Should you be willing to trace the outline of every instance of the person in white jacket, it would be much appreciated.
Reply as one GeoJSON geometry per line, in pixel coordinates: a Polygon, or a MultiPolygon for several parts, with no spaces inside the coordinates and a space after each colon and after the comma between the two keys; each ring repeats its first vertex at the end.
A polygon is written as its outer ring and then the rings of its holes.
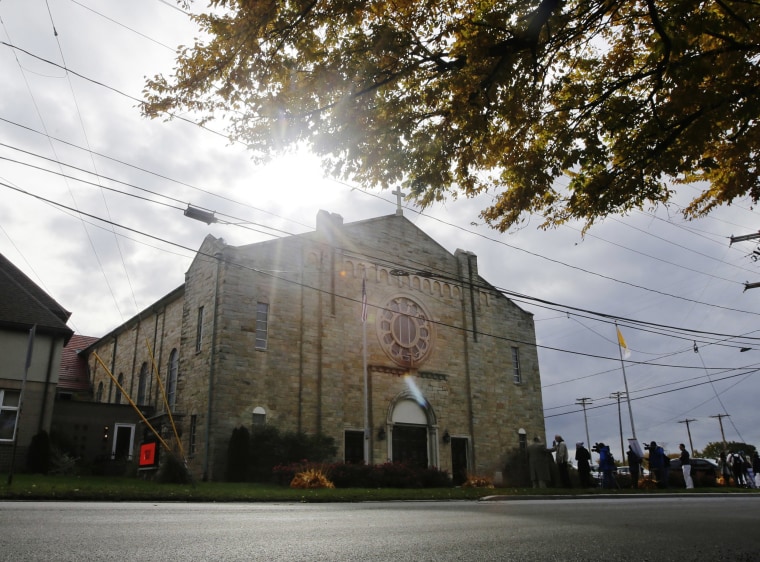
{"type": "Polygon", "coordinates": [[[683,474],[685,484],[687,489],[694,489],[694,484],[691,475],[690,455],[683,443],[682,442],[679,446],[681,451],[680,455],[681,467],[683,474]]]}

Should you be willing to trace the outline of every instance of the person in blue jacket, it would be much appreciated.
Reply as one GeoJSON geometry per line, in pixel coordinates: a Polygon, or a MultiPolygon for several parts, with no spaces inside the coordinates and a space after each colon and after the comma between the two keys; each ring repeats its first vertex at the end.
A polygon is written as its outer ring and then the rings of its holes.
{"type": "Polygon", "coordinates": [[[649,445],[648,449],[649,453],[649,468],[650,472],[654,477],[658,484],[658,487],[665,487],[665,473],[664,469],[665,465],[665,457],[664,450],[653,440],[649,445]]]}
{"type": "Polygon", "coordinates": [[[616,483],[613,473],[616,469],[613,457],[609,447],[603,443],[598,443],[595,448],[599,454],[599,467],[602,474],[602,488],[614,488],[616,483]]]}

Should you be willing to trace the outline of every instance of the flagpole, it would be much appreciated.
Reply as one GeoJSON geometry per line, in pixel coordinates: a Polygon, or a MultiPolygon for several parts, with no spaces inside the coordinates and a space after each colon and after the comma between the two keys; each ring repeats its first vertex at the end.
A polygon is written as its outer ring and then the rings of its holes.
{"type": "Polygon", "coordinates": [[[624,340],[620,331],[616,323],[615,322],[616,331],[618,338],[618,345],[622,371],[624,382],[626,397],[630,420],[633,440],[636,440],[636,435],[629,391],[628,388],[627,380],[622,349],[624,340]]]}
{"type": "Polygon", "coordinates": [[[363,367],[364,393],[364,458],[366,466],[370,464],[370,435],[369,412],[368,372],[367,361],[367,341],[366,330],[367,308],[366,281],[366,276],[362,281],[362,327],[363,341],[362,345],[363,367]]]}

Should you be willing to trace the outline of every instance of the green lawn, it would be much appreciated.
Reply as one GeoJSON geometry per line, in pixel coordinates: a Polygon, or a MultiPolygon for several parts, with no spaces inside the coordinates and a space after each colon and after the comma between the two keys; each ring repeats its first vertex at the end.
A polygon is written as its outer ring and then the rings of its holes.
{"type": "Polygon", "coordinates": [[[276,501],[333,502],[388,500],[426,500],[475,499],[495,493],[493,489],[472,489],[450,488],[428,489],[328,489],[305,490],[264,484],[242,483],[200,482],[192,484],[161,484],[136,478],[21,475],[16,474],[10,487],[4,474],[0,483],[0,500],[53,500],[126,501],[208,501],[231,502],[272,502],[276,501]]]}
{"type": "MultiPolygon", "coordinates": [[[[0,500],[59,500],[104,501],[178,501],[201,502],[342,502],[408,500],[473,500],[492,495],[567,495],[612,493],[623,495],[644,493],[644,490],[606,490],[506,488],[489,489],[485,488],[379,489],[364,489],[356,488],[303,490],[264,484],[203,482],[188,485],[172,484],[161,484],[136,478],[57,476],[15,474],[10,487],[7,482],[7,475],[0,474],[0,500]]],[[[675,493],[755,492],[759,491],[731,488],[700,488],[688,491],[678,489],[660,490],[654,493],[675,493]]]]}

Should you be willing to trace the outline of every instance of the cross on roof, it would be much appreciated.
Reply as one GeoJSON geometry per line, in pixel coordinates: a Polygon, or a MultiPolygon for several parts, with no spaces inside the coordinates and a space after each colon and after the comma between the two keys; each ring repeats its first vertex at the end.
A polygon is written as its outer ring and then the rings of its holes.
{"type": "Polygon", "coordinates": [[[397,206],[396,215],[403,215],[402,204],[402,199],[406,194],[402,193],[400,189],[401,188],[396,188],[395,190],[391,192],[392,194],[396,195],[397,201],[397,206]]]}

